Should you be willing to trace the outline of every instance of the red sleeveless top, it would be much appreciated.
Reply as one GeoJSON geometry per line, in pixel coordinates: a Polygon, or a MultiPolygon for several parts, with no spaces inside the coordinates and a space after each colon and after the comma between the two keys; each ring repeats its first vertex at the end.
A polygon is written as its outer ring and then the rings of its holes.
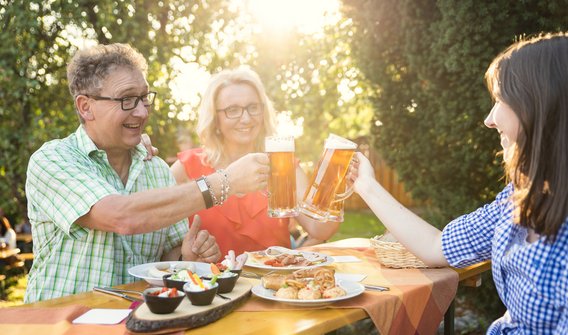
{"type": "MultiPolygon", "coordinates": [[[[238,255],[246,251],[263,250],[270,246],[282,246],[290,248],[290,236],[288,228],[289,218],[279,219],[267,217],[268,199],[260,192],[253,192],[242,197],[232,196],[222,205],[202,210],[197,213],[202,221],[201,228],[206,230],[215,237],[224,257],[231,249],[238,255]]],[[[213,168],[202,164],[201,159],[202,149],[191,149],[178,153],[177,157],[184,166],[186,174],[190,180],[194,180],[204,175],[208,175],[214,172],[213,168]]],[[[193,222],[193,215],[188,219],[193,222]]]]}

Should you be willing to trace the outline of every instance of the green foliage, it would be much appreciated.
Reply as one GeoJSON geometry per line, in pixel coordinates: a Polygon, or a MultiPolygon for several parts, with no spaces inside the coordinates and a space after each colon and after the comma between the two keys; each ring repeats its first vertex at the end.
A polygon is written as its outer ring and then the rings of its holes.
{"type": "Polygon", "coordinates": [[[177,74],[172,66],[172,59],[180,59],[186,62],[199,61],[200,65],[210,70],[225,66],[232,60],[232,53],[228,52],[226,57],[218,56],[215,50],[221,35],[236,14],[227,9],[228,1],[220,0],[201,1],[161,0],[48,1],[36,0],[0,0],[0,72],[0,207],[21,219],[26,217],[26,203],[24,191],[25,173],[30,155],[45,141],[65,136],[76,129],[78,122],[67,87],[65,67],[72,54],[85,44],[118,42],[131,44],[145,56],[149,63],[148,81],[153,88],[159,92],[157,103],[146,129],[165,157],[173,155],[177,150],[175,143],[176,130],[179,124],[175,116],[181,108],[172,98],[169,92],[168,83],[177,74]]]}
{"type": "Polygon", "coordinates": [[[298,32],[281,38],[260,35],[255,37],[254,43],[259,55],[255,63],[257,71],[262,75],[270,97],[274,100],[277,110],[290,112],[293,119],[303,119],[304,135],[298,139],[296,147],[297,155],[305,161],[317,160],[326,137],[331,132],[350,138],[355,138],[369,134],[372,115],[370,99],[373,93],[361,73],[354,65],[350,47],[353,37],[351,21],[342,19],[337,24],[326,26],[322,34],[306,35],[298,32]]]}
{"type": "Polygon", "coordinates": [[[376,147],[391,166],[396,169],[400,177],[416,199],[429,200],[433,207],[439,209],[442,222],[470,210],[491,199],[503,187],[501,160],[497,153],[500,148],[497,133],[484,128],[483,121],[492,104],[483,82],[484,72],[493,58],[520,35],[528,35],[544,31],[556,31],[568,28],[565,1],[476,1],[472,0],[456,1],[443,0],[417,1],[410,0],[390,1],[343,0],[345,15],[353,19],[356,38],[352,40],[352,49],[356,63],[375,87],[377,94],[374,100],[375,119],[380,125],[372,129],[376,147]]]}

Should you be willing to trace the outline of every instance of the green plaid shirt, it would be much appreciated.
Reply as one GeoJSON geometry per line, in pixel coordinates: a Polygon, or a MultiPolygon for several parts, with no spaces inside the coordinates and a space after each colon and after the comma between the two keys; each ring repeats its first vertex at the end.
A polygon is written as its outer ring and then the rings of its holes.
{"type": "Polygon", "coordinates": [[[143,162],[147,151],[140,145],[132,150],[132,162],[126,187],[109,163],[105,151],[98,150],[81,125],[75,133],[64,139],[47,142],[31,156],[27,172],[26,191],[28,202],[28,215],[32,226],[34,261],[30,271],[25,299],[26,303],[92,290],[93,286],[110,286],[131,282],[136,279],[128,274],[128,269],[136,265],[158,261],[164,253],[181,244],[184,236],[188,230],[188,223],[186,219],[166,228],[151,233],[131,235],[125,235],[88,229],[75,224],[76,220],[88,212],[92,206],[104,197],[113,194],[129,194],[145,190],[175,185],[175,181],[166,163],[158,158],[143,162]]]}

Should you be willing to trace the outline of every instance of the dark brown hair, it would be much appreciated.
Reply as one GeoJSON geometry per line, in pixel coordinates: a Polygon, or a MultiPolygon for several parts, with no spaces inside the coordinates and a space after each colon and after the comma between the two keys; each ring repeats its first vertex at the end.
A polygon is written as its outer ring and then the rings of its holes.
{"type": "Polygon", "coordinates": [[[494,59],[485,76],[487,85],[494,98],[503,102],[510,106],[517,116],[520,122],[515,151],[511,160],[506,163],[507,177],[512,181],[514,188],[513,199],[515,206],[515,222],[522,226],[534,229],[536,233],[554,238],[561,226],[568,216],[568,35],[564,33],[542,35],[515,43],[494,59]]]}

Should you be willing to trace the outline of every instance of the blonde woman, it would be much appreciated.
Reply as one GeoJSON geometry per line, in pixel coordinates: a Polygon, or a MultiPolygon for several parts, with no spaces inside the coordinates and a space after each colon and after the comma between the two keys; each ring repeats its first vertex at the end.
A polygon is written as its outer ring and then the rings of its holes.
{"type": "MultiPolygon", "coordinates": [[[[275,111],[271,102],[268,98],[263,85],[257,73],[246,67],[232,70],[224,70],[211,78],[205,91],[199,111],[197,131],[202,147],[179,152],[178,159],[171,168],[178,183],[186,182],[225,168],[230,164],[248,153],[264,151],[264,137],[274,134],[275,111]]],[[[198,213],[202,222],[202,228],[210,232],[216,239],[223,255],[233,249],[237,254],[246,251],[261,250],[273,245],[290,247],[289,219],[279,219],[267,217],[268,200],[261,192],[230,196],[222,205],[203,210],[198,213]]],[[[315,221],[305,216],[301,215],[295,218],[312,239],[325,240],[332,236],[339,227],[338,223],[315,221]]],[[[298,197],[302,197],[307,184],[307,177],[298,165],[296,170],[298,197]]]]}

